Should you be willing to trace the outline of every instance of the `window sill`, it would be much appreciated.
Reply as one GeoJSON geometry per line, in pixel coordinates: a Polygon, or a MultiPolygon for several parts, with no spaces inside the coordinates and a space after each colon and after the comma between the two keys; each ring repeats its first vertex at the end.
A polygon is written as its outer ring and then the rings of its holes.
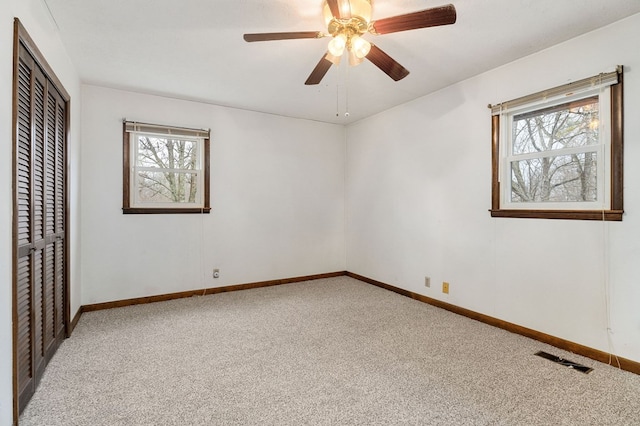
{"type": "Polygon", "coordinates": [[[490,210],[492,217],[523,218],[557,219],[580,220],[617,221],[622,221],[623,214],[622,210],[562,210],[506,210],[499,209],[495,210],[490,210]]]}
{"type": "Polygon", "coordinates": [[[210,206],[205,208],[123,208],[123,214],[209,214],[211,210],[210,206]]]}

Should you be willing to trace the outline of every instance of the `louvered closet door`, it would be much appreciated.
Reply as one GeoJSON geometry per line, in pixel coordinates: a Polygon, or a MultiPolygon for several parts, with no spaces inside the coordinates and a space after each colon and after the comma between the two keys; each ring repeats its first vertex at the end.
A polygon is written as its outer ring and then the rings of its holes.
{"type": "Polygon", "coordinates": [[[46,111],[45,164],[45,174],[46,178],[44,203],[45,209],[44,221],[45,237],[45,262],[44,311],[44,356],[49,359],[64,337],[65,333],[64,311],[65,253],[65,193],[64,195],[66,169],[65,165],[66,105],[62,97],[49,82],[47,93],[46,111]]]}
{"type": "Polygon", "coordinates": [[[17,203],[16,244],[17,259],[16,288],[17,339],[16,344],[18,401],[19,411],[23,409],[35,390],[48,362],[65,336],[65,240],[65,168],[66,103],[62,97],[27,50],[21,45],[19,53],[17,95],[16,199],[17,203]]]}
{"type": "Polygon", "coordinates": [[[16,172],[18,213],[17,218],[17,250],[18,254],[17,271],[17,336],[18,392],[21,397],[31,383],[33,378],[32,351],[32,325],[31,310],[32,300],[33,262],[32,237],[32,175],[31,124],[32,120],[31,99],[32,61],[27,62],[21,57],[18,66],[18,96],[17,103],[18,107],[16,172]]]}

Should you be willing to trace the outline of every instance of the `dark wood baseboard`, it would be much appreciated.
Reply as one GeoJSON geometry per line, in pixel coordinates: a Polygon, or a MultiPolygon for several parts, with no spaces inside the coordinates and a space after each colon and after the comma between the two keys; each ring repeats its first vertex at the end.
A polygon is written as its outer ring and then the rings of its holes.
{"type": "Polygon", "coordinates": [[[313,280],[343,276],[348,276],[358,280],[396,293],[496,327],[554,346],[558,348],[608,364],[636,374],[640,374],[640,363],[563,339],[493,317],[406,290],[347,271],[337,272],[242,284],[151,296],[81,306],[71,322],[69,336],[77,324],[82,313],[113,308],[172,300],[182,298],[259,288],[313,280]]]}
{"type": "Polygon", "coordinates": [[[640,363],[582,345],[521,326],[451,304],[400,288],[378,281],[353,273],[347,271],[346,275],[353,278],[394,292],[399,294],[446,310],[490,325],[496,327],[524,336],[591,359],[640,375],[640,363]]]}
{"type": "Polygon", "coordinates": [[[217,287],[166,294],[142,297],[95,304],[85,305],[81,306],[81,313],[128,306],[140,304],[152,303],[196,296],[200,296],[251,289],[308,281],[347,275],[347,271],[340,271],[338,272],[312,275],[265,281],[221,287],[217,287]]]}

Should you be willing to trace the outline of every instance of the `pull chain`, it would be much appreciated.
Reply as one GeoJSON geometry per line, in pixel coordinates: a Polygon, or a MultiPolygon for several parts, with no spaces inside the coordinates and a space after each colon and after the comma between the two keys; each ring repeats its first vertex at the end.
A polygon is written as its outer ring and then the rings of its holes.
{"type": "Polygon", "coordinates": [[[349,77],[350,75],[349,70],[349,66],[347,63],[346,68],[347,68],[346,75],[345,97],[345,106],[346,104],[345,111],[345,117],[348,118],[349,116],[349,77]]]}

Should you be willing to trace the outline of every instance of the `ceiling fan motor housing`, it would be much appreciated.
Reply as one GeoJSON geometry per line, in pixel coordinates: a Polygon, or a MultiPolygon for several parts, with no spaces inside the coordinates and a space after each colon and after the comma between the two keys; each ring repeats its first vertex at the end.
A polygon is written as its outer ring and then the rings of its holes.
{"type": "Polygon", "coordinates": [[[330,2],[325,1],[323,10],[325,21],[327,25],[328,33],[334,38],[329,44],[329,52],[338,58],[346,48],[347,51],[352,52],[350,62],[354,65],[360,62],[369,52],[371,45],[360,37],[369,30],[372,8],[370,0],[339,0],[330,2]]]}

